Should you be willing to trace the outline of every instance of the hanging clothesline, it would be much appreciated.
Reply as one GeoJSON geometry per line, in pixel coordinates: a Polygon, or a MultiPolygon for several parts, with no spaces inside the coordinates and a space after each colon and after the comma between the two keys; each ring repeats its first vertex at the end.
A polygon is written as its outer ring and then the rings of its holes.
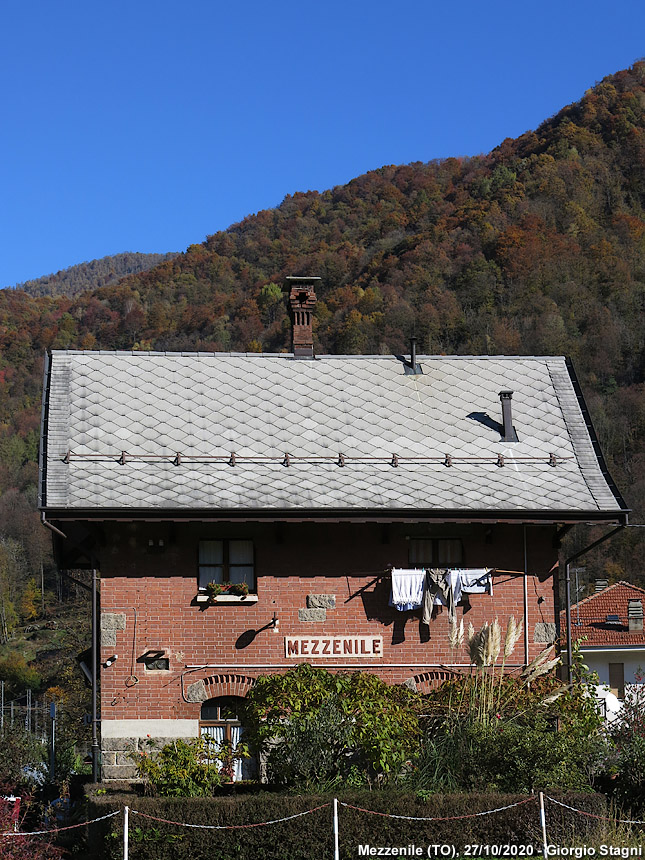
{"type": "MultiPolygon", "coordinates": [[[[377,583],[386,580],[392,579],[392,572],[395,568],[390,566],[379,571],[356,571],[345,575],[372,573],[376,574],[370,581],[349,595],[345,602],[346,604],[377,583]]],[[[518,570],[510,570],[493,567],[488,568],[491,574],[501,574],[522,576],[527,575],[531,575],[526,572],[518,570]]],[[[425,573],[425,568],[413,568],[413,570],[417,570],[421,573],[425,573]]],[[[461,570],[468,570],[466,567],[461,570]]]]}
{"type": "Polygon", "coordinates": [[[391,572],[392,586],[389,604],[400,611],[408,611],[423,607],[422,621],[427,625],[430,621],[434,606],[441,605],[447,606],[450,620],[455,619],[455,608],[464,595],[487,593],[493,595],[492,568],[429,568],[425,569],[411,568],[393,568],[391,572]]]}
{"type": "MultiPolygon", "coordinates": [[[[525,575],[530,575],[529,573],[521,570],[511,570],[494,567],[487,567],[486,570],[493,574],[525,575]]],[[[476,568],[450,568],[446,565],[439,565],[438,568],[443,570],[470,571],[476,568]]],[[[381,576],[377,577],[377,579],[386,579],[390,577],[393,571],[398,569],[393,567],[385,570],[381,576]]],[[[415,570],[421,572],[425,572],[427,566],[423,568],[409,568],[409,570],[415,570]]]]}

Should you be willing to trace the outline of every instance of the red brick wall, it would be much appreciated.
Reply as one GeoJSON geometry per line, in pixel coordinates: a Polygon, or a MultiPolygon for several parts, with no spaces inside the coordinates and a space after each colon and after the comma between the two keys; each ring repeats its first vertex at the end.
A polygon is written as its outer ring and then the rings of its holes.
{"type": "MultiPolygon", "coordinates": [[[[101,564],[101,613],[125,613],[125,629],[116,632],[116,645],[102,648],[102,662],[116,652],[119,660],[101,672],[102,719],[170,718],[199,719],[200,703],[187,703],[181,690],[198,680],[205,681],[209,695],[244,695],[257,675],[291,666],[296,660],[284,657],[284,637],[363,634],[383,636],[383,658],[366,660],[358,658],[310,659],[310,663],[328,667],[340,663],[365,666],[395,684],[415,676],[421,690],[441,676],[438,664],[468,663],[466,647],[453,654],[448,645],[448,615],[445,609],[427,628],[420,625],[420,611],[403,614],[387,606],[390,584],[385,579],[372,583],[363,595],[355,593],[383,573],[388,565],[408,566],[408,537],[461,537],[464,547],[464,566],[523,570],[522,526],[507,525],[454,527],[357,524],[213,525],[188,524],[171,526],[144,524],[109,524],[101,564]],[[250,538],[254,540],[258,603],[206,606],[196,604],[198,545],[199,539],[250,538]],[[335,594],[336,604],[323,622],[300,622],[298,610],[306,608],[307,594],[335,594]],[[163,650],[170,661],[170,672],[150,672],[136,660],[148,650],[163,650]],[[164,538],[165,552],[149,554],[148,540],[164,538]],[[271,622],[274,611],[279,619],[279,634],[269,629],[250,635],[271,622]],[[213,668],[185,672],[190,665],[209,665],[213,668]],[[252,641],[244,647],[243,634],[252,641]],[[410,664],[388,668],[385,664],[410,664]]],[[[527,527],[529,641],[531,658],[545,646],[534,641],[535,624],[554,622],[554,579],[548,574],[558,555],[552,545],[553,527],[527,527]]],[[[523,577],[504,574],[494,576],[494,595],[471,595],[469,612],[459,605],[456,616],[477,628],[497,617],[504,628],[509,616],[523,617],[523,577]]],[[[519,640],[511,662],[524,663],[523,639],[519,640]]]]}

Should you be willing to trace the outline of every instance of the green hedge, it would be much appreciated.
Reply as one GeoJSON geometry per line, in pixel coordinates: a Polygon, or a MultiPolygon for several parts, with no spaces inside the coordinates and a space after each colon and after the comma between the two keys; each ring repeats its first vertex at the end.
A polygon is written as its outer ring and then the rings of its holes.
{"type": "MultiPolygon", "coordinates": [[[[231,797],[203,798],[150,798],[129,794],[110,793],[98,796],[89,789],[87,819],[93,819],[126,805],[130,807],[130,860],[256,860],[262,856],[276,860],[319,860],[333,856],[332,799],[330,795],[289,795],[267,792],[231,797]],[[329,806],[309,815],[276,825],[224,831],[198,830],[163,824],[133,814],[132,810],[174,821],[196,824],[245,824],[283,818],[325,804],[329,806]]],[[[540,854],[541,834],[537,797],[529,802],[500,813],[450,821],[414,822],[363,813],[343,806],[339,807],[341,858],[358,857],[358,845],[383,846],[404,846],[413,843],[426,849],[429,844],[448,843],[460,850],[467,843],[533,845],[540,854]]],[[[433,795],[424,800],[414,795],[388,790],[339,792],[339,801],[374,811],[407,816],[445,818],[468,815],[526,800],[526,795],[477,794],[433,795]]],[[[547,804],[547,823],[549,842],[571,845],[574,839],[588,843],[598,827],[598,819],[577,814],[553,804],[547,804]]],[[[122,856],[122,815],[88,826],[88,840],[94,860],[116,860],[122,856]]],[[[605,798],[601,795],[581,793],[551,794],[558,799],[586,812],[602,816],[607,815],[605,798]]]]}

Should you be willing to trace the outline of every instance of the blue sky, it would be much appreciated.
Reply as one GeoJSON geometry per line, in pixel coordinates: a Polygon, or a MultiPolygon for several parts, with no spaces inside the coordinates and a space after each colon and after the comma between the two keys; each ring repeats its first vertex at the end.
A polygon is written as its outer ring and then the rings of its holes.
{"type": "Polygon", "coordinates": [[[0,286],[7,286],[95,258],[124,251],[179,251],[253,212],[278,205],[286,194],[310,189],[325,190],[381,165],[487,152],[506,137],[515,137],[582,96],[595,82],[645,55],[645,3],[617,1],[610,6],[591,0],[547,0],[538,4],[468,0],[454,5],[433,0],[328,0],[324,3],[242,0],[234,5],[216,0],[112,0],[108,4],[82,0],[1,0],[0,5],[0,286]]]}

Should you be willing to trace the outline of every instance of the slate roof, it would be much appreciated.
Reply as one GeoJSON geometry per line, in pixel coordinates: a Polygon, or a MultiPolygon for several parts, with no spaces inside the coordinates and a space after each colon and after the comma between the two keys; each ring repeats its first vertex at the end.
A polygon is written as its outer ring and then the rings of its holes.
{"type": "MultiPolygon", "coordinates": [[[[628,633],[628,602],[633,599],[644,600],[645,590],[624,581],[621,581],[589,597],[572,606],[571,610],[572,630],[572,639],[586,638],[581,644],[581,648],[609,647],[618,649],[627,646],[645,646],[645,633],[628,633]],[[619,624],[607,623],[607,615],[619,615],[619,624]],[[581,622],[578,627],[578,613],[581,622]]],[[[566,628],[564,611],[561,615],[561,629],[566,628]]]]}
{"type": "Polygon", "coordinates": [[[624,506],[604,476],[564,357],[417,357],[424,373],[409,376],[401,359],[394,356],[325,356],[311,360],[296,360],[290,355],[53,351],[45,377],[40,506],[47,510],[324,510],[495,512],[586,515],[616,520],[624,506]],[[501,442],[499,391],[513,389],[513,421],[520,441],[501,442]]]}

